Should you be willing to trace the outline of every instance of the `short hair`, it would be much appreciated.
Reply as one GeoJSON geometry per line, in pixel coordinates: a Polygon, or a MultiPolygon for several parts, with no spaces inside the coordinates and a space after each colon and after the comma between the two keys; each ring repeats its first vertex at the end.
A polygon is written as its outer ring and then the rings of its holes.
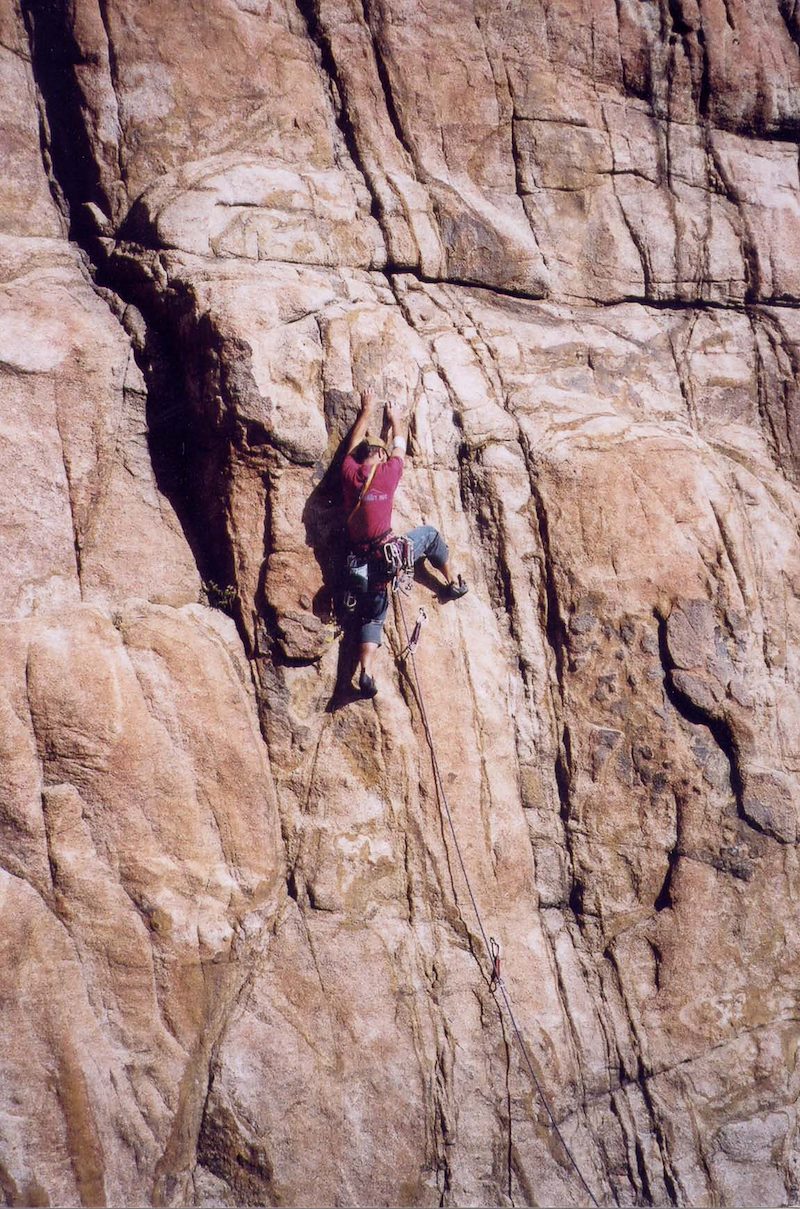
{"type": "Polygon", "coordinates": [[[368,457],[370,450],[375,449],[383,450],[389,457],[389,452],[385,442],[379,438],[369,436],[360,442],[353,452],[353,456],[358,462],[362,462],[368,457]]]}

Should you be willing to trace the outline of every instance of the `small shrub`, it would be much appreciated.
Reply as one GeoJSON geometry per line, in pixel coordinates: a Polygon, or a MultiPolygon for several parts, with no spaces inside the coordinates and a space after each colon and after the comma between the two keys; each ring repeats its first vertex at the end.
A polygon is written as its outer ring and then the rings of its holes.
{"type": "Polygon", "coordinates": [[[233,609],[237,599],[236,587],[230,584],[223,587],[213,581],[204,581],[202,586],[206,601],[210,607],[218,609],[232,617],[233,609]]]}

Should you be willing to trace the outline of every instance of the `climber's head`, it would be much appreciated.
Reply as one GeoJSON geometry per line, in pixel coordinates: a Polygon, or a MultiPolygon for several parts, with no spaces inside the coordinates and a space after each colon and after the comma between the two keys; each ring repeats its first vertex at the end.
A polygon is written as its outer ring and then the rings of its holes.
{"type": "Polygon", "coordinates": [[[357,460],[364,464],[372,465],[376,462],[384,462],[388,460],[389,454],[386,444],[380,438],[368,436],[360,444],[355,453],[357,460]]]}

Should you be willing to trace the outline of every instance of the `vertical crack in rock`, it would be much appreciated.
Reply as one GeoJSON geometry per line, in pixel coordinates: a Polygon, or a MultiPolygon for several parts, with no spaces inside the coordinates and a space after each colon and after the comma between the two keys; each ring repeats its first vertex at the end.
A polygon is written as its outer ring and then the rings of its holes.
{"type": "Polygon", "coordinates": [[[778,0],[778,10],[790,36],[800,51],[800,3],[796,0],[778,0]]]}
{"type": "Polygon", "coordinates": [[[698,49],[696,53],[700,61],[697,104],[698,112],[701,122],[708,120],[711,95],[710,70],[709,56],[706,46],[706,37],[702,26],[695,31],[695,38],[698,49]]]}
{"type": "Polygon", "coordinates": [[[510,1075],[511,1069],[511,1049],[506,1029],[506,1025],[502,1010],[498,1009],[500,1019],[505,1059],[505,1106],[507,1117],[507,1134],[506,1155],[507,1177],[507,1194],[512,1207],[515,1205],[513,1193],[514,1169],[513,1109],[510,1075]]]}
{"type": "Polygon", "coordinates": [[[437,1046],[435,1069],[435,1085],[434,1116],[437,1160],[437,1179],[439,1183],[440,1195],[439,1206],[448,1205],[448,1197],[452,1189],[454,1177],[450,1157],[450,1150],[455,1140],[455,1133],[451,1118],[453,1113],[457,1113],[457,1108],[453,1102],[453,1089],[452,1070],[454,1059],[453,1050],[454,1042],[449,1030],[446,1012],[440,1012],[440,1019],[442,1037],[437,1046]]]}
{"type": "Polygon", "coordinates": [[[540,605],[543,626],[553,657],[556,676],[557,696],[554,700],[555,711],[561,730],[555,774],[561,805],[561,812],[567,838],[569,833],[572,770],[569,729],[564,720],[565,710],[565,673],[568,638],[566,626],[559,600],[546,506],[539,488],[533,454],[528,441],[521,436],[521,445],[528,469],[530,486],[535,508],[539,540],[542,553],[543,598],[540,605]]]}
{"type": "Polygon", "coordinates": [[[672,330],[668,332],[669,345],[674,364],[680,392],[686,404],[687,412],[691,425],[696,431],[699,427],[699,422],[690,362],[688,356],[688,351],[691,345],[692,337],[699,313],[691,312],[687,326],[678,333],[672,330]],[[678,338],[680,338],[682,349],[678,350],[678,338]]]}
{"type": "Polygon", "coordinates": [[[758,600],[754,598],[749,586],[746,572],[742,565],[741,554],[731,533],[729,519],[713,500],[711,506],[711,511],[716,522],[721,546],[726,556],[740,593],[742,600],[747,608],[757,614],[761,614],[763,626],[763,611],[758,608],[758,600]]]}
{"type": "MultiPolygon", "coordinates": [[[[681,858],[682,830],[681,816],[682,812],[682,804],[680,798],[675,797],[676,811],[676,837],[675,842],[667,853],[667,868],[663,882],[654,902],[654,910],[658,913],[672,908],[674,904],[673,895],[673,880],[681,858]]],[[[656,964],[656,972],[658,968],[656,964]]]]}
{"type": "Polygon", "coordinates": [[[612,183],[614,194],[623,222],[640,261],[643,279],[642,297],[645,301],[653,297],[658,297],[658,290],[653,278],[653,272],[650,259],[650,249],[647,241],[639,230],[629,214],[626,206],[619,194],[616,174],[612,174],[612,183]]]}
{"type": "MultiPolygon", "coordinates": [[[[109,215],[114,207],[104,188],[82,115],[82,103],[73,68],[81,55],[62,6],[24,0],[22,6],[30,42],[32,64],[42,111],[42,136],[55,194],[67,212],[70,236],[87,257],[88,280],[107,306],[110,292],[120,300],[121,317],[147,385],[148,438],[156,483],[174,506],[205,581],[231,583],[230,570],[221,566],[219,539],[209,541],[206,526],[193,519],[203,514],[189,485],[195,478],[190,468],[201,456],[204,443],[195,419],[190,422],[185,400],[191,397],[188,367],[182,366],[172,349],[184,347],[180,325],[149,279],[131,260],[120,266],[108,253],[106,244],[97,237],[97,228],[88,216],[87,202],[98,204],[109,215]],[[131,302],[140,316],[138,322],[131,317],[131,302]]],[[[73,517],[77,566],[80,578],[80,537],[73,517]]],[[[173,299],[180,317],[181,299],[173,292],[173,299]]],[[[113,47],[109,39],[109,60],[114,63],[113,47]]]]}
{"type": "Polygon", "coordinates": [[[52,140],[43,90],[40,86],[32,51],[34,35],[34,21],[32,9],[24,0],[19,0],[20,10],[29,47],[31,69],[33,77],[38,120],[39,152],[43,169],[48,182],[50,193],[62,224],[64,235],[69,235],[69,206],[53,163],[51,146],[52,140]]]}
{"type": "Polygon", "coordinates": [[[54,402],[55,412],[55,421],[61,446],[61,455],[67,489],[67,495],[72,531],[76,576],[81,598],[84,593],[82,562],[82,547],[80,527],[76,513],[75,498],[75,492],[63,428],[63,420],[59,410],[57,398],[54,402]]]}
{"type": "Polygon", "coordinates": [[[732,8],[731,0],[723,0],[726,23],[729,29],[735,34],[737,30],[737,27],[732,8]]]}
{"type": "Polygon", "coordinates": [[[418,174],[419,166],[413,149],[406,135],[395,100],[394,92],[377,29],[377,21],[374,14],[372,0],[360,0],[364,23],[370,37],[375,64],[382,91],[386,113],[398,143],[406,151],[418,174]]]}
{"type": "Polygon", "coordinates": [[[227,1010],[219,1014],[218,1026],[204,1055],[204,1062],[198,1063],[194,1076],[196,1083],[204,1087],[201,1107],[189,1115],[183,1130],[174,1127],[170,1142],[157,1168],[153,1204],[167,1205],[173,1202],[176,1189],[175,1182],[181,1171],[203,1165],[236,1189],[236,1180],[230,1178],[231,1173],[220,1152],[218,1122],[212,1125],[209,1108],[214,1089],[215,1075],[219,1062],[219,1055],[228,1025],[234,1014],[244,1006],[243,1002],[250,992],[255,974],[252,970],[246,973],[233,993],[227,1010]]]}
{"type": "MultiPolygon", "coordinates": [[[[148,443],[157,485],[175,509],[204,583],[215,585],[220,594],[234,582],[233,558],[226,526],[223,490],[214,490],[215,484],[224,484],[230,473],[230,463],[239,433],[224,418],[221,428],[213,426],[203,413],[204,391],[225,390],[218,378],[222,371],[221,340],[209,320],[195,316],[191,298],[177,287],[169,287],[166,297],[145,274],[134,276],[132,260],[117,267],[113,261],[105,261],[97,267],[99,281],[128,303],[123,317],[133,337],[133,347],[147,386],[148,443]]],[[[246,641],[239,599],[232,613],[246,641]]]]}
{"type": "Polygon", "coordinates": [[[705,35],[702,26],[702,9],[698,8],[693,11],[686,11],[685,0],[667,0],[666,16],[674,38],[680,38],[690,65],[693,99],[700,120],[707,118],[709,95],[708,58],[705,49],[705,35]]]}
{"type": "MultiPolygon", "coordinates": [[[[436,774],[432,766],[426,778],[420,764],[420,776],[419,787],[421,795],[430,797],[436,806],[438,830],[444,855],[450,892],[450,899],[457,915],[449,923],[469,951],[481,975],[485,976],[481,957],[482,941],[475,923],[470,920],[462,905],[467,887],[461,885],[464,880],[457,853],[453,855],[453,839],[448,827],[445,813],[440,804],[440,790],[436,774]],[[456,919],[460,927],[455,927],[456,919]]],[[[421,737],[421,745],[427,750],[429,763],[435,758],[423,723],[421,706],[417,685],[405,671],[399,679],[400,691],[413,721],[414,730],[421,737]]]]}
{"type": "Polygon", "coordinates": [[[756,401],[770,455],[777,470],[791,481],[796,482],[800,465],[800,453],[795,446],[795,434],[796,422],[794,418],[796,383],[800,381],[800,354],[785,338],[785,334],[778,320],[761,309],[748,309],[747,313],[752,332],[756,379],[756,401]],[[771,373],[762,345],[763,339],[767,341],[772,362],[776,372],[771,373]],[[780,428],[774,400],[776,392],[780,395],[780,428]],[[781,359],[788,361],[787,372],[779,373],[781,359]]]}
{"type": "Polygon", "coordinates": [[[368,188],[371,200],[371,213],[387,235],[385,228],[386,221],[378,193],[374,187],[372,175],[362,158],[358,139],[348,110],[346,90],[341,79],[329,34],[320,20],[319,0],[293,0],[305,25],[309,40],[319,56],[319,66],[327,85],[338,127],[348,153],[368,188]]]}
{"type": "Polygon", "coordinates": [[[600,112],[606,137],[612,154],[611,181],[614,198],[626,230],[639,259],[642,272],[643,283],[642,294],[643,300],[659,296],[658,283],[654,282],[649,243],[629,214],[624,199],[620,196],[618,179],[619,175],[614,148],[614,138],[609,124],[605,106],[601,103],[600,112]]]}
{"type": "Polygon", "coordinates": [[[87,126],[81,119],[82,99],[74,69],[82,56],[65,7],[59,0],[19,0],[29,39],[32,69],[45,116],[42,126],[43,161],[54,183],[54,196],[61,209],[68,214],[69,236],[87,252],[92,263],[100,251],[97,245],[95,226],[85,203],[97,205],[106,214],[112,214],[112,200],[107,196],[87,126]]]}
{"type": "Polygon", "coordinates": [[[704,123],[702,128],[709,178],[712,184],[717,183],[735,210],[738,218],[739,228],[738,234],[745,276],[745,303],[754,303],[762,300],[763,286],[761,275],[761,267],[757,241],[747,216],[744,203],[716,145],[713,132],[708,123],[704,123]]]}
{"type": "MultiPolygon", "coordinates": [[[[655,1102],[650,1087],[651,1072],[648,1068],[643,1055],[645,1048],[641,1036],[637,1013],[633,1008],[615,950],[615,942],[613,937],[604,950],[607,966],[616,985],[617,991],[625,1007],[635,1053],[636,1067],[631,1076],[641,1094],[651,1126],[652,1134],[658,1150],[664,1184],[672,1206],[689,1203],[679,1177],[671,1162],[668,1135],[662,1115],[655,1102]]],[[[640,1175],[640,1154],[636,1152],[636,1169],[640,1175]]],[[[634,1147],[639,1147],[639,1132],[635,1134],[634,1147]]]]}
{"type": "Polygon", "coordinates": [[[519,120],[513,109],[513,94],[511,94],[511,85],[509,80],[509,90],[512,100],[512,111],[510,119],[511,137],[511,153],[514,170],[515,190],[521,205],[536,247],[540,254],[546,270],[551,272],[551,259],[545,249],[544,242],[539,237],[535,223],[530,212],[529,195],[525,188],[523,172],[522,154],[519,144],[518,129],[519,120]]]}
{"type": "Polygon", "coordinates": [[[119,109],[119,66],[115,47],[111,32],[109,8],[108,0],[97,0],[98,11],[104,30],[109,67],[109,71],[115,107],[115,117],[117,140],[113,148],[113,165],[116,169],[116,175],[120,182],[126,182],[126,171],[124,161],[124,149],[119,109]]]}
{"type": "Polygon", "coordinates": [[[491,53],[481,17],[476,12],[474,16],[475,24],[480,34],[486,59],[492,78],[499,111],[502,113],[504,101],[507,106],[507,119],[510,137],[509,149],[514,175],[515,193],[518,198],[537,250],[548,274],[551,270],[551,263],[544,245],[544,241],[540,240],[528,201],[529,194],[525,187],[522,152],[519,143],[518,128],[520,121],[514,89],[505,56],[501,47],[498,67],[497,56],[491,53]],[[501,72],[505,87],[505,95],[501,92],[499,76],[501,72]]]}
{"type": "Polygon", "coordinates": [[[621,1072],[619,1089],[609,1095],[609,1104],[625,1146],[625,1162],[627,1179],[639,1202],[643,1203],[652,1202],[650,1195],[645,1199],[642,1177],[638,1159],[636,1130],[629,1118],[631,1114],[623,1114],[621,1103],[628,1107],[625,1081],[621,1072]]]}
{"type": "Polygon", "coordinates": [[[738,811],[742,818],[747,818],[743,808],[743,780],[739,748],[729,722],[722,716],[709,713],[694,702],[675,685],[672,673],[676,667],[669,650],[666,619],[656,611],[655,615],[658,627],[659,652],[664,673],[664,689],[669,700],[680,716],[692,725],[706,728],[725,757],[729,767],[730,788],[738,811]]]}
{"type": "MultiPolygon", "coordinates": [[[[394,180],[392,172],[384,177],[375,163],[375,149],[369,145],[369,136],[359,134],[351,109],[356,102],[350,97],[346,76],[337,61],[333,33],[322,13],[320,0],[293,0],[306,27],[309,39],[319,58],[319,64],[331,96],[336,122],[352,162],[362,179],[370,197],[370,213],[381,228],[389,261],[386,272],[398,269],[414,271],[419,258],[400,246],[404,240],[395,234],[396,216],[392,214],[393,205],[399,205],[409,230],[413,232],[414,224],[405,192],[394,180]]],[[[407,163],[410,175],[415,175],[414,158],[405,142],[399,117],[396,110],[385,64],[380,52],[379,40],[370,23],[364,0],[360,0],[364,29],[370,40],[376,74],[382,91],[386,114],[407,163]]]]}

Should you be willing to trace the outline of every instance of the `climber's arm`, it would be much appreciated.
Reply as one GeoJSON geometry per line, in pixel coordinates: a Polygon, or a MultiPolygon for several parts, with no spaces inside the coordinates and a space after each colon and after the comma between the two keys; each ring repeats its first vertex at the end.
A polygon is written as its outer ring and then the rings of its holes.
{"type": "Polygon", "coordinates": [[[398,406],[390,403],[386,408],[386,415],[389,425],[389,434],[390,456],[397,458],[402,462],[405,457],[407,444],[404,418],[398,406]]]}
{"type": "Polygon", "coordinates": [[[375,389],[369,388],[363,392],[361,406],[358,416],[351,432],[346,452],[349,456],[355,449],[365,438],[376,400],[375,389]]]}

